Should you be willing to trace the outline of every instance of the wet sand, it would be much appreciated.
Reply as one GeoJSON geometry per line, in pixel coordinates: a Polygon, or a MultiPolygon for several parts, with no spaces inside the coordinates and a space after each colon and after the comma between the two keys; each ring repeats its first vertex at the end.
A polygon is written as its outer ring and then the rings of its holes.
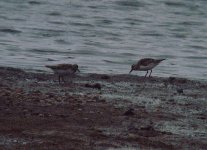
{"type": "Polygon", "coordinates": [[[205,149],[207,145],[207,82],[192,81],[187,79],[173,78],[175,77],[164,78],[156,77],[148,78],[132,75],[114,75],[92,74],[80,74],[73,77],[73,82],[63,83],[59,84],[56,76],[52,74],[38,73],[29,73],[19,69],[4,67],[0,67],[0,149],[36,149],[41,150],[46,149],[55,150],[72,149],[76,150],[81,149],[87,150],[98,149],[108,149],[112,150],[121,149],[199,149],[205,149]]]}

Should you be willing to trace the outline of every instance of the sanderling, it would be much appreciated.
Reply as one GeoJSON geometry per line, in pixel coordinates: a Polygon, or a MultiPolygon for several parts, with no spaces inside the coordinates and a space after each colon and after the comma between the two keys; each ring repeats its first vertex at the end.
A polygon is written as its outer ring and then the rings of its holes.
{"type": "Polygon", "coordinates": [[[164,59],[158,59],[146,58],[142,58],[144,59],[140,59],[137,63],[132,65],[131,67],[131,71],[129,72],[130,74],[133,70],[136,71],[147,71],[147,74],[146,72],[145,77],[147,76],[148,72],[148,70],[151,70],[150,74],[149,75],[150,78],[152,71],[153,68],[158,65],[161,61],[166,60],[164,59]]]}
{"type": "Polygon", "coordinates": [[[78,68],[78,65],[76,64],[59,64],[57,65],[48,65],[44,66],[47,67],[53,70],[54,72],[54,74],[58,75],[59,82],[60,84],[61,78],[63,82],[65,82],[64,77],[65,76],[70,76],[74,75],[76,71],[80,72],[78,68]]]}

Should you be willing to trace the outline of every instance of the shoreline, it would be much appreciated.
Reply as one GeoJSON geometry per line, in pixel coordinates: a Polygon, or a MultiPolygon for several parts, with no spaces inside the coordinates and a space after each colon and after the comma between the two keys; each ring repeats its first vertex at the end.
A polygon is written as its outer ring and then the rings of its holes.
{"type": "MultiPolygon", "coordinates": [[[[35,73],[40,74],[38,73],[49,74],[53,74],[53,71],[52,71],[44,66],[42,67],[46,69],[29,69],[25,67],[18,67],[10,65],[8,66],[3,66],[5,65],[1,66],[0,67],[1,68],[14,68],[25,71],[26,72],[31,73],[35,73]]],[[[163,78],[167,78],[171,77],[178,78],[183,78],[189,80],[203,82],[207,82],[207,79],[205,78],[197,78],[193,77],[195,78],[188,76],[190,77],[186,77],[178,74],[171,75],[173,74],[167,74],[163,75],[157,74],[155,72],[155,76],[154,75],[154,73],[152,73],[152,77],[153,75],[154,77],[163,78]]],[[[119,72],[111,72],[103,73],[101,72],[97,73],[94,71],[95,72],[91,72],[84,70],[87,72],[82,73],[82,72],[81,70],[80,74],[89,74],[87,75],[94,74],[98,74],[103,75],[105,74],[114,76],[112,75],[129,75],[129,74],[130,68],[128,68],[128,69],[125,73],[119,72]]],[[[130,75],[133,76],[143,77],[145,75],[145,71],[139,71],[137,72],[131,73],[130,75]]],[[[81,69],[80,67],[79,69],[81,69]]]]}
{"type": "Polygon", "coordinates": [[[207,135],[207,128],[205,124],[207,117],[206,107],[207,101],[207,82],[203,81],[198,81],[181,78],[169,77],[170,78],[158,77],[146,78],[134,75],[128,75],[86,74],[76,75],[73,79],[73,83],[67,85],[58,83],[57,77],[52,74],[26,72],[20,69],[8,67],[0,67],[0,97],[1,101],[0,114],[0,142],[0,149],[22,149],[26,148],[43,149],[66,149],[70,148],[79,149],[116,149],[120,148],[124,149],[134,149],[138,148],[143,149],[205,149],[207,145],[206,139],[207,135]]]}

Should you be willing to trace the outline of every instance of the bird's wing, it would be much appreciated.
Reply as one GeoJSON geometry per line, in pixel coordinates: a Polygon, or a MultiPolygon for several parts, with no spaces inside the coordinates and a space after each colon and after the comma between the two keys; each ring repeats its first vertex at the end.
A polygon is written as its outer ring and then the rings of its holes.
{"type": "Polygon", "coordinates": [[[73,65],[71,64],[60,64],[56,65],[47,65],[45,66],[51,69],[58,69],[56,70],[63,69],[64,70],[69,69],[73,69],[73,65]]]}
{"type": "Polygon", "coordinates": [[[59,69],[72,69],[73,67],[73,65],[71,64],[60,64],[56,66],[58,70],[59,69]]]}
{"type": "Polygon", "coordinates": [[[146,58],[139,60],[138,63],[139,64],[142,66],[146,66],[152,63],[154,63],[155,60],[151,58],[146,58]]]}

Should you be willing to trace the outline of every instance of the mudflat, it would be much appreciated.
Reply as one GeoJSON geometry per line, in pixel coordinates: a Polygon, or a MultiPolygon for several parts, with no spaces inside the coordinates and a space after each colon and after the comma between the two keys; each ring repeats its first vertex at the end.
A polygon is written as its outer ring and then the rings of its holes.
{"type": "Polygon", "coordinates": [[[6,67],[0,67],[0,149],[35,149],[42,150],[47,149],[51,150],[68,149],[80,150],[105,149],[115,150],[118,149],[171,149],[206,149],[207,145],[207,82],[196,81],[172,77],[166,78],[154,77],[148,78],[132,75],[83,74],[79,74],[73,77],[73,82],[63,83],[59,84],[56,76],[52,74],[42,73],[33,73],[14,68],[6,67]]]}

